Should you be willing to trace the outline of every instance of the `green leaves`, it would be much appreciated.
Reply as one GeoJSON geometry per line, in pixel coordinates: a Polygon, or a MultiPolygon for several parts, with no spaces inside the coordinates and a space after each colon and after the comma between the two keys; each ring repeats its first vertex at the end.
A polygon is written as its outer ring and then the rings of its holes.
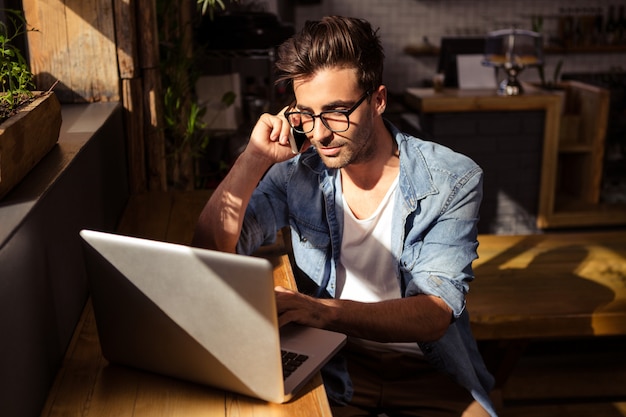
{"type": "Polygon", "coordinates": [[[221,8],[223,10],[225,9],[225,5],[222,0],[197,0],[198,6],[198,7],[203,15],[206,14],[207,10],[208,10],[211,17],[213,16],[213,10],[217,7],[221,8]]]}
{"type": "Polygon", "coordinates": [[[22,35],[29,31],[35,31],[35,29],[27,29],[25,20],[19,10],[3,9],[8,22],[0,22],[0,103],[4,106],[14,109],[22,102],[24,98],[32,96],[31,90],[35,87],[32,81],[33,76],[29,69],[28,65],[20,50],[14,43],[17,37],[22,35]]]}
{"type": "Polygon", "coordinates": [[[234,104],[237,96],[234,91],[230,91],[225,93],[222,97],[221,102],[225,107],[228,107],[234,104]]]}

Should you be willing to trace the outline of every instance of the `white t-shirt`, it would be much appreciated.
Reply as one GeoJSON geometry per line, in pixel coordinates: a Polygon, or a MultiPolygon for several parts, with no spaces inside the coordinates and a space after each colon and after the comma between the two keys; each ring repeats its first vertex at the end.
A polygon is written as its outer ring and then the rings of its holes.
{"type": "MultiPolygon", "coordinates": [[[[378,207],[372,215],[365,219],[357,219],[343,198],[344,226],[340,260],[337,273],[337,298],[365,302],[374,302],[391,299],[397,299],[401,297],[401,292],[399,282],[396,276],[395,260],[391,251],[391,228],[393,216],[395,196],[398,185],[398,177],[392,184],[378,207]]],[[[356,342],[376,351],[399,351],[421,354],[420,350],[416,343],[381,343],[368,340],[352,338],[356,342]]]]}

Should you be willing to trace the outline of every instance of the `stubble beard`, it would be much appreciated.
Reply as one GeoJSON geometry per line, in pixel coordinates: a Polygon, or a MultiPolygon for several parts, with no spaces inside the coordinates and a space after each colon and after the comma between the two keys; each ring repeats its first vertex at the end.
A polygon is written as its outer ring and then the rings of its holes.
{"type": "Polygon", "coordinates": [[[370,127],[356,131],[352,140],[348,139],[342,140],[340,152],[334,156],[327,156],[319,153],[320,157],[325,165],[331,169],[340,169],[352,164],[356,164],[365,163],[371,160],[375,154],[375,142],[372,138],[373,133],[373,129],[370,127]],[[369,132],[365,135],[363,132],[369,132]]]}

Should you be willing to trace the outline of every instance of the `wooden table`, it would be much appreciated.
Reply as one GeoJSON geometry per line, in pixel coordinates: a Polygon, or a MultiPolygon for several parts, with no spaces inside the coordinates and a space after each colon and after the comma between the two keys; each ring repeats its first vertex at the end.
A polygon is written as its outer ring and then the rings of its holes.
{"type": "MultiPolygon", "coordinates": [[[[282,405],[269,403],[236,394],[120,366],[110,365],[102,355],[91,304],[88,302],[41,415],[46,417],[61,416],[113,416],[117,417],[194,416],[283,416],[288,417],[299,416],[332,416],[320,375],[318,375],[305,387],[300,395],[288,403],[282,405]]],[[[274,275],[275,283],[290,288],[294,288],[293,275],[287,256],[273,258],[275,264],[274,275]]]]}
{"type": "Polygon", "coordinates": [[[596,233],[567,233],[520,236],[479,235],[479,257],[474,263],[475,280],[470,286],[467,302],[473,334],[479,342],[483,356],[496,379],[496,385],[493,397],[497,403],[503,387],[530,342],[539,340],[626,335],[626,231],[596,233]]]}
{"type": "Polygon", "coordinates": [[[612,232],[544,234],[523,236],[479,235],[479,259],[474,263],[475,281],[471,284],[467,300],[473,332],[477,339],[529,339],[626,335],[626,230],[612,232]]]}
{"type": "MultiPolygon", "coordinates": [[[[565,233],[522,236],[479,235],[479,258],[474,264],[476,278],[470,287],[468,302],[473,332],[481,344],[491,344],[497,346],[499,357],[484,351],[485,358],[496,363],[493,369],[500,389],[528,340],[570,337],[590,337],[626,335],[626,231],[600,233],[565,233]]],[[[329,407],[319,375],[306,387],[301,396],[284,405],[270,404],[202,386],[108,364],[102,356],[91,305],[87,304],[41,416],[189,416],[202,415],[247,416],[330,416],[329,407]]],[[[208,197],[208,192],[183,192],[179,193],[153,193],[132,196],[118,230],[122,234],[186,244],[190,241],[197,215],[208,197]]],[[[277,256],[284,248],[267,252],[277,260],[274,275],[276,284],[292,287],[292,271],[286,256],[277,256]]]]}

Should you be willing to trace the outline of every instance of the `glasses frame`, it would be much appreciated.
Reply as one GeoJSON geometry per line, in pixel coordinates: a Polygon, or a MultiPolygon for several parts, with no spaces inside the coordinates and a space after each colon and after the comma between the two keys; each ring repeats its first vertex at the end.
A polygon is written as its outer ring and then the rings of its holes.
{"type": "Polygon", "coordinates": [[[350,109],[344,110],[329,110],[323,111],[316,115],[312,113],[304,111],[289,111],[292,107],[288,108],[284,113],[284,116],[292,128],[298,133],[307,134],[313,131],[315,127],[315,119],[319,118],[325,127],[332,132],[337,133],[341,133],[347,131],[350,127],[350,120],[349,116],[364,102],[366,98],[370,97],[374,90],[373,89],[369,89],[360,97],[350,109]],[[347,125],[345,129],[338,130],[331,128],[326,120],[323,116],[327,114],[335,114],[338,113],[342,114],[346,117],[347,125]],[[291,125],[290,116],[297,114],[310,116],[312,120],[311,129],[305,131],[296,126],[291,125]]]}

